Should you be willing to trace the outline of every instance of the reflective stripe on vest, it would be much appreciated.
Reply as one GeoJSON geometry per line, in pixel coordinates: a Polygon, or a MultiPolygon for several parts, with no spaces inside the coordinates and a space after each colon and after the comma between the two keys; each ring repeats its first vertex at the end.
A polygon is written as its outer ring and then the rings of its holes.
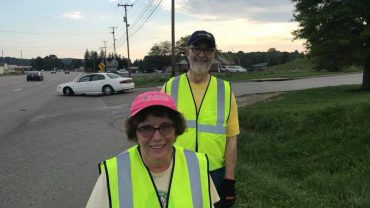
{"type": "Polygon", "coordinates": [[[128,208],[133,207],[133,203],[132,198],[133,198],[132,189],[131,176],[130,159],[129,154],[122,154],[117,157],[118,177],[118,184],[119,192],[118,190],[119,195],[120,207],[128,208]]]}
{"type": "MultiPolygon", "coordinates": [[[[186,207],[200,208],[207,207],[211,207],[208,176],[208,163],[205,155],[200,155],[175,146],[175,155],[180,154],[174,158],[174,174],[177,174],[172,179],[171,186],[171,190],[167,199],[168,207],[175,207],[176,203],[181,203],[179,197],[182,197],[186,203],[186,207]],[[187,177],[184,177],[185,172],[189,174],[188,179],[189,187],[188,194],[182,192],[187,190],[183,184],[187,182],[187,177]],[[186,162],[183,164],[179,161],[175,166],[175,161],[180,160],[183,156],[186,162]],[[192,206],[187,202],[192,201],[192,206]],[[182,171],[183,167],[187,171],[182,171]],[[181,187],[173,187],[180,185],[181,183],[181,187]],[[176,183],[173,182],[177,179],[176,183]]],[[[103,163],[107,166],[106,170],[108,171],[107,177],[108,175],[107,181],[114,183],[107,184],[112,197],[110,207],[119,208],[134,208],[148,207],[148,204],[145,205],[144,199],[137,197],[135,203],[135,195],[139,196],[143,194],[142,192],[133,193],[134,187],[136,183],[132,180],[137,175],[141,176],[146,175],[148,176],[141,179],[145,182],[135,189],[138,190],[153,191],[151,199],[157,199],[154,187],[151,187],[152,182],[144,183],[151,180],[149,175],[145,169],[137,168],[142,162],[142,160],[137,161],[139,155],[137,146],[135,146],[115,157],[103,163]],[[145,172],[143,173],[132,172],[133,169],[145,172]],[[141,186],[145,183],[145,187],[141,186]]],[[[158,199],[149,207],[160,207],[158,199]]]]}
{"type": "MultiPolygon", "coordinates": [[[[224,81],[220,79],[217,79],[217,121],[216,126],[211,125],[199,124],[198,125],[198,131],[200,132],[204,132],[218,134],[226,134],[226,128],[223,126],[225,118],[225,104],[224,106],[225,98],[225,88],[224,81]]],[[[177,76],[179,77],[175,77],[172,83],[171,88],[171,95],[177,103],[178,101],[180,76],[177,76]]],[[[187,127],[190,128],[196,128],[196,121],[194,120],[186,120],[187,127]]]]}
{"type": "Polygon", "coordinates": [[[192,196],[193,200],[193,206],[196,207],[202,207],[202,197],[199,196],[202,196],[201,185],[200,178],[200,174],[198,162],[196,156],[194,152],[186,151],[184,151],[186,159],[188,166],[188,170],[190,179],[192,196]]]}

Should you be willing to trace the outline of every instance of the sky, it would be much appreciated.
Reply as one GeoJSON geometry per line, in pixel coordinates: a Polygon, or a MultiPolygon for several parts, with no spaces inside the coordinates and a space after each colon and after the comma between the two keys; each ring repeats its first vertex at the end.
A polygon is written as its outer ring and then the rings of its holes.
{"type": "MultiPolygon", "coordinates": [[[[142,59],[154,44],[166,41],[171,41],[171,0],[0,0],[1,9],[0,16],[0,48],[4,57],[29,58],[43,57],[53,54],[60,58],[78,58],[82,59],[86,50],[101,51],[105,46],[107,53],[114,53],[112,26],[114,28],[116,53],[127,58],[126,28],[123,19],[125,12],[125,7],[117,5],[134,5],[126,7],[127,13],[130,55],[130,60],[142,59]]],[[[266,51],[270,48],[274,48],[280,51],[295,51],[304,52],[303,40],[293,40],[292,32],[298,28],[297,22],[292,21],[294,8],[294,4],[289,0],[175,0],[175,41],[198,30],[206,30],[215,36],[217,48],[225,52],[230,51],[235,53],[239,51],[247,52],[266,51]]]]}

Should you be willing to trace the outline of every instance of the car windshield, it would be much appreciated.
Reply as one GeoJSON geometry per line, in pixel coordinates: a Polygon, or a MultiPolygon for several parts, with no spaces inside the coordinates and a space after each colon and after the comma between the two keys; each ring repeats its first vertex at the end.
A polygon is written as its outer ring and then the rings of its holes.
{"type": "Polygon", "coordinates": [[[116,74],[110,73],[105,74],[112,79],[120,78],[122,76],[120,76],[116,74]]]}
{"type": "Polygon", "coordinates": [[[72,82],[78,82],[79,78],[83,77],[82,76],[80,73],[78,76],[74,78],[72,82]]]}
{"type": "Polygon", "coordinates": [[[27,74],[39,74],[39,72],[37,71],[31,71],[27,72],[27,74]]]}

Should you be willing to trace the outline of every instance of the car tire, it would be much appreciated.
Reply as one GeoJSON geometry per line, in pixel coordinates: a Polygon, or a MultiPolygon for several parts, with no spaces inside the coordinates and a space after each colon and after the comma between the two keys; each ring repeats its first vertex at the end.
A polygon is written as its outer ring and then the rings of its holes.
{"type": "Polygon", "coordinates": [[[112,87],[108,85],[104,85],[106,86],[103,86],[102,91],[104,95],[110,95],[114,93],[112,92],[114,92],[112,87]]]}
{"type": "Polygon", "coordinates": [[[73,90],[69,87],[65,87],[63,90],[63,94],[67,96],[70,96],[74,94],[73,90]]]}

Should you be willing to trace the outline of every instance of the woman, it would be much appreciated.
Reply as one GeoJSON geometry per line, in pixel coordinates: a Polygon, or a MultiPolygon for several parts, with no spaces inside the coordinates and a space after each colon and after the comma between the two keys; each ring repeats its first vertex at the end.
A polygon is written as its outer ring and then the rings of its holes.
{"type": "Polygon", "coordinates": [[[192,152],[173,145],[177,136],[182,134],[186,128],[182,114],[178,112],[174,100],[168,95],[164,93],[155,91],[150,91],[137,96],[132,103],[130,115],[125,124],[128,139],[138,144],[115,157],[105,161],[100,164],[100,176],[89,199],[87,206],[88,208],[97,207],[102,208],[106,207],[137,208],[165,208],[169,207],[174,208],[195,208],[212,207],[219,199],[218,195],[213,183],[208,174],[208,160],[205,154],[192,152]]]}

